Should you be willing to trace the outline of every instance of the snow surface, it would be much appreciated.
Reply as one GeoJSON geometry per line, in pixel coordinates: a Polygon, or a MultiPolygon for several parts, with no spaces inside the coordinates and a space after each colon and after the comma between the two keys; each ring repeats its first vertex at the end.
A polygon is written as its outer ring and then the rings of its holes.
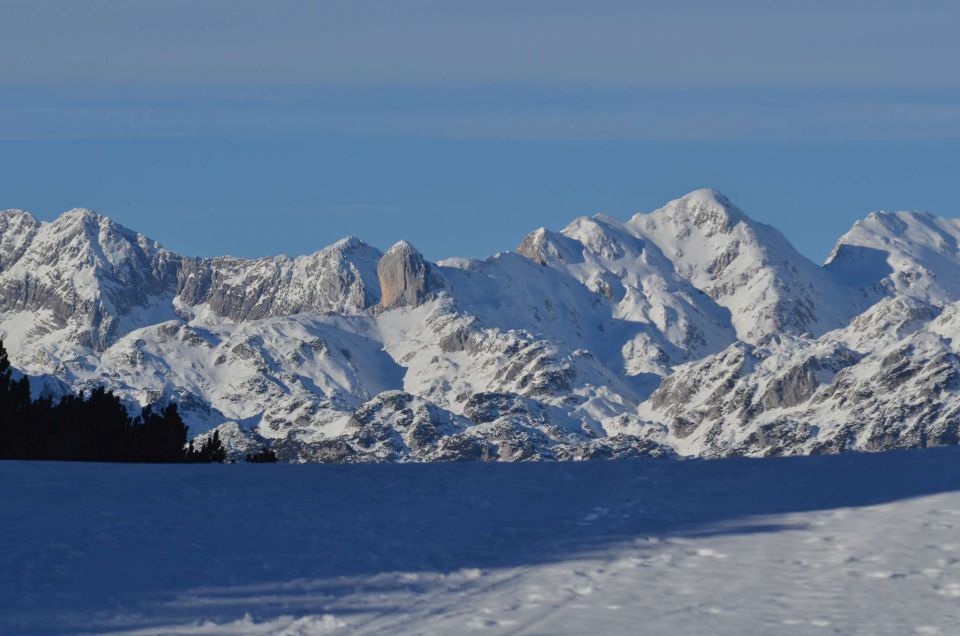
{"type": "Polygon", "coordinates": [[[31,376],[34,392],[53,396],[105,385],[134,410],[151,403],[175,401],[194,435],[220,428],[238,454],[270,444],[284,461],[433,461],[453,459],[553,459],[632,453],[702,456],[793,454],[960,444],[960,222],[917,212],[875,212],[844,234],[823,268],[804,258],[775,228],[756,222],[716,190],[701,189],[623,221],[601,214],[576,219],[559,232],[540,228],[522,239],[515,253],[428,263],[406,242],[397,243],[389,257],[352,237],[305,256],[255,259],[183,257],[93,211],[75,209],[46,224],[21,211],[0,212],[0,331],[15,369],[31,376]],[[390,411],[398,430],[382,430],[356,414],[390,411]]]}
{"type": "Polygon", "coordinates": [[[644,460],[518,464],[226,465],[167,466],[0,462],[0,582],[0,634],[439,634],[462,633],[519,634],[957,634],[960,624],[960,448],[776,459],[644,460]]]}

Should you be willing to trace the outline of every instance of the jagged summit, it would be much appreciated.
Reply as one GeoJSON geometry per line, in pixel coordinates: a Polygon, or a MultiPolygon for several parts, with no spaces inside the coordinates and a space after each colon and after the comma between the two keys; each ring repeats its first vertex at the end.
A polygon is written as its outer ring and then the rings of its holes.
{"type": "Polygon", "coordinates": [[[377,265],[377,275],[379,280],[381,296],[380,307],[386,309],[401,307],[415,307],[421,304],[433,293],[443,287],[442,279],[435,269],[411,243],[401,239],[385,253],[377,265]]]}
{"type": "Polygon", "coordinates": [[[337,241],[327,248],[324,249],[339,249],[346,250],[371,247],[362,240],[354,236],[347,236],[337,241]]]}
{"type": "Polygon", "coordinates": [[[643,225],[652,221],[676,225],[690,224],[706,233],[728,232],[738,223],[744,221],[752,223],[750,219],[724,195],[716,190],[705,188],[693,191],[677,199],[671,201],[661,208],[649,214],[639,213],[630,219],[629,223],[633,225],[643,225]]]}
{"type": "Polygon", "coordinates": [[[857,222],[837,242],[825,264],[827,270],[856,286],[867,295],[906,294],[941,302],[960,299],[960,220],[941,218],[925,212],[893,212],[882,211],[872,213],[857,222]]]}
{"type": "Polygon", "coordinates": [[[853,225],[822,268],[800,255],[776,229],[753,220],[716,190],[702,188],[625,222],[604,214],[576,218],[559,231],[540,228],[523,237],[515,253],[431,263],[407,240],[383,252],[351,236],[305,256],[191,258],[181,256],[95,212],[77,208],[43,224],[22,210],[0,212],[0,328],[17,369],[35,376],[43,391],[80,390],[105,383],[131,404],[177,400],[195,433],[220,425],[238,454],[271,444],[283,459],[299,461],[516,460],[603,456],[773,454],[915,446],[960,439],[960,222],[922,213],[876,212],[853,225]]]}
{"type": "Polygon", "coordinates": [[[20,210],[4,210],[0,215],[0,273],[19,260],[32,241],[41,224],[34,216],[27,212],[20,210]]]}
{"type": "Polygon", "coordinates": [[[59,220],[63,220],[67,221],[80,219],[85,220],[94,220],[98,221],[109,218],[91,209],[79,207],[80,208],[73,208],[64,212],[58,216],[54,223],[59,220]]]}
{"type": "Polygon", "coordinates": [[[684,205],[688,207],[720,207],[742,215],[743,213],[728,197],[718,190],[711,188],[700,188],[687,193],[679,198],[674,200],[667,204],[668,208],[671,204],[684,205]]]}
{"type": "Polygon", "coordinates": [[[33,219],[33,221],[38,222],[32,213],[19,209],[12,208],[8,209],[0,210],[0,219],[25,218],[33,219]]]}
{"type": "Polygon", "coordinates": [[[618,219],[606,213],[599,212],[589,217],[601,223],[614,224],[620,224],[623,222],[618,219]]]}
{"type": "Polygon", "coordinates": [[[673,264],[679,274],[731,312],[731,317],[739,338],[748,342],[759,343],[780,332],[817,335],[842,325],[864,308],[862,303],[851,296],[844,283],[835,279],[796,250],[778,230],[752,220],[716,190],[705,189],[692,192],[649,214],[637,214],[627,224],[632,230],[656,245],[673,264]]]}
{"type": "Polygon", "coordinates": [[[423,258],[422,255],[416,247],[406,240],[402,239],[394,243],[385,253],[385,255],[390,255],[401,256],[405,258],[423,258]]]}
{"type": "Polygon", "coordinates": [[[541,265],[546,265],[555,260],[566,261],[577,261],[581,258],[578,253],[576,243],[560,233],[551,231],[541,227],[524,237],[516,249],[517,253],[541,265]]]}

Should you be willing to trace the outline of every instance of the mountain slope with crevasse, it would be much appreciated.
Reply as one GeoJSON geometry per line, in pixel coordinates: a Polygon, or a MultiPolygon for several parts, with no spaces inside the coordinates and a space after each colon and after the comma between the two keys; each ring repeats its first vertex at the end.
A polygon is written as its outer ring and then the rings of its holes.
{"type": "Polygon", "coordinates": [[[309,256],[252,259],[183,257],[93,211],[73,210],[46,224],[21,211],[0,212],[0,329],[15,367],[35,378],[34,392],[55,394],[106,385],[133,405],[176,400],[193,432],[218,429],[234,453],[270,444],[287,461],[394,461],[575,459],[635,455],[771,455],[956,444],[960,425],[960,351],[953,342],[960,333],[960,222],[911,212],[872,213],[841,238],[823,268],[805,258],[774,228],[754,221],[717,191],[700,190],[623,222],[604,215],[578,218],[560,232],[540,228],[522,239],[517,249],[480,260],[428,261],[405,240],[384,252],[350,237],[309,256]]]}

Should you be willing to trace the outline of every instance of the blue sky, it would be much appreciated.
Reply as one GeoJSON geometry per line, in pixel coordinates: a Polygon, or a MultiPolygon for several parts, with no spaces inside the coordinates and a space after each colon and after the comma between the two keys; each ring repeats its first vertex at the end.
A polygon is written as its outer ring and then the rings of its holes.
{"type": "Polygon", "coordinates": [[[601,211],[623,218],[699,187],[718,187],[754,217],[777,226],[806,254],[819,262],[850,223],[874,209],[925,209],[944,216],[960,216],[955,193],[960,164],[960,14],[954,2],[566,2],[153,2],[0,1],[0,207],[27,208],[46,220],[75,205],[96,209],[187,254],[308,253],[350,233],[381,247],[406,237],[431,258],[484,255],[513,247],[526,232],[541,225],[558,228],[576,216],[601,211]]]}

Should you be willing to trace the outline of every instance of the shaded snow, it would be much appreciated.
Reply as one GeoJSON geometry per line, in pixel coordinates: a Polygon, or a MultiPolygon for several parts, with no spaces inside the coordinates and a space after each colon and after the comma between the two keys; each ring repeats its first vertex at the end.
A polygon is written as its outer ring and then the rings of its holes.
{"type": "Polygon", "coordinates": [[[324,466],[256,465],[158,466],[1,462],[0,571],[0,634],[116,633],[137,634],[509,633],[523,634],[641,633],[646,634],[955,634],[960,627],[960,448],[800,458],[667,461],[652,460],[575,463],[324,466]]]}
{"type": "Polygon", "coordinates": [[[783,454],[955,444],[960,437],[960,248],[960,222],[912,212],[872,213],[842,237],[826,266],[820,267],[799,254],[775,228],[754,221],[719,192],[703,188],[624,222],[602,214],[576,219],[557,233],[540,227],[522,240],[515,253],[428,263],[405,241],[397,244],[388,255],[351,237],[306,256],[255,259],[182,257],[139,234],[88,210],[74,210],[47,224],[19,211],[0,212],[0,329],[17,370],[36,378],[35,391],[54,393],[106,385],[132,408],[175,399],[195,435],[232,422],[241,428],[230,435],[286,447],[282,456],[299,461],[375,460],[360,443],[371,433],[349,425],[356,412],[378,408],[380,394],[403,391],[428,402],[438,422],[467,417],[466,430],[438,438],[424,431],[437,422],[418,421],[413,428],[431,442],[391,457],[405,462],[482,457],[540,459],[594,454],[597,445],[698,456],[783,454]],[[523,405],[494,420],[485,416],[494,403],[523,405]]]}

